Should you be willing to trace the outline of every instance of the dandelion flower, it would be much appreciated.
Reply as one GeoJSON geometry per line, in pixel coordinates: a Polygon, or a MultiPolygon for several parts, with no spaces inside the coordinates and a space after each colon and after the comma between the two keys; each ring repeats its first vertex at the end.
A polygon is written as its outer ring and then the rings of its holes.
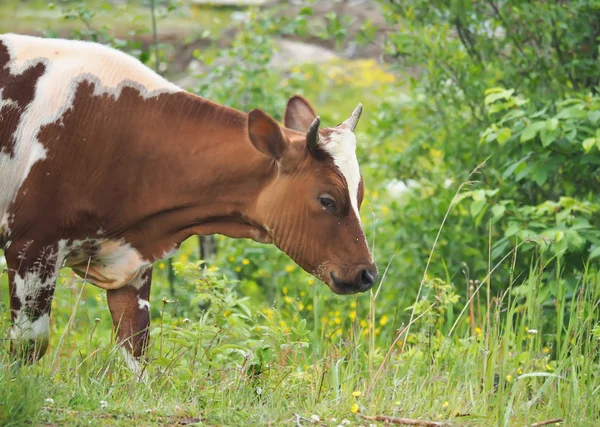
{"type": "Polygon", "coordinates": [[[249,265],[250,263],[250,261],[246,258],[245,257],[242,261],[242,264],[245,265],[249,265]]]}
{"type": "Polygon", "coordinates": [[[388,317],[387,315],[383,315],[380,319],[379,323],[380,323],[381,326],[383,326],[387,324],[388,322],[388,317]]]}
{"type": "Polygon", "coordinates": [[[359,408],[358,404],[353,404],[351,408],[351,412],[353,413],[357,413],[359,412],[359,408]]]}
{"type": "Polygon", "coordinates": [[[361,394],[361,391],[354,391],[352,394],[353,396],[357,398],[361,396],[362,392],[361,394]]]}
{"type": "Polygon", "coordinates": [[[509,383],[511,383],[513,379],[512,374],[511,376],[510,374],[506,376],[506,381],[509,383]]]}
{"type": "Polygon", "coordinates": [[[549,349],[551,348],[545,347],[544,346],[543,351],[545,354],[549,354],[551,350],[549,349]]]}
{"type": "Polygon", "coordinates": [[[447,408],[449,406],[449,402],[447,401],[445,401],[442,405],[443,408],[447,408]]]}

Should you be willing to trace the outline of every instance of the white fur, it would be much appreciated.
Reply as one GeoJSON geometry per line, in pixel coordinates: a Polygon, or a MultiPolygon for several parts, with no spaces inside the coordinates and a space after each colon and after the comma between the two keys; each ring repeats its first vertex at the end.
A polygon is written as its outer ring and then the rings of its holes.
{"type": "Polygon", "coordinates": [[[139,298],[138,300],[138,304],[140,309],[143,310],[145,309],[149,311],[150,309],[150,304],[148,300],[146,300],[139,298]]]}
{"type": "Polygon", "coordinates": [[[121,347],[121,354],[126,366],[132,371],[139,381],[147,383],[148,377],[146,372],[140,362],[125,348],[121,347]]]}
{"type": "Polygon", "coordinates": [[[17,314],[17,315],[13,324],[11,327],[10,334],[11,339],[16,340],[33,340],[38,338],[49,339],[49,314],[45,313],[39,318],[32,322],[26,314],[21,309],[17,314]]]}
{"type": "MultiPolygon", "coordinates": [[[[165,92],[176,92],[182,90],[155,73],[136,59],[124,53],[102,45],[88,42],[56,39],[44,39],[35,37],[11,34],[0,35],[0,42],[7,46],[10,54],[9,70],[12,75],[18,75],[36,64],[45,63],[46,71],[37,83],[34,99],[22,116],[16,131],[15,154],[12,158],[6,154],[0,154],[0,219],[5,216],[32,167],[37,162],[47,158],[47,151],[37,139],[37,134],[42,126],[55,122],[72,106],[77,87],[80,82],[87,79],[96,82],[95,96],[106,92],[118,98],[124,86],[131,85],[139,89],[145,97],[152,97],[165,92]]],[[[2,101],[0,92],[0,103],[9,101],[2,101]]]]}
{"type": "Polygon", "coordinates": [[[76,240],[67,246],[65,241],[59,242],[59,248],[64,248],[65,266],[69,267],[78,266],[82,273],[87,273],[87,279],[95,285],[104,289],[117,289],[130,282],[135,286],[143,272],[145,267],[149,266],[150,262],[144,259],[139,252],[128,243],[122,241],[95,239],[87,239],[85,240],[76,240]],[[79,253],[79,248],[86,243],[90,243],[99,249],[94,257],[90,258],[89,254],[79,253]]]}
{"type": "Polygon", "coordinates": [[[4,236],[8,235],[9,231],[9,214],[7,213],[6,212],[0,220],[0,239],[4,236]]]}
{"type": "Polygon", "coordinates": [[[331,136],[330,140],[324,145],[325,150],[332,156],[334,163],[341,172],[345,179],[347,184],[352,207],[359,221],[360,217],[358,207],[358,191],[361,177],[358,162],[356,155],[356,138],[353,132],[349,128],[340,126],[336,130],[331,136]]]}

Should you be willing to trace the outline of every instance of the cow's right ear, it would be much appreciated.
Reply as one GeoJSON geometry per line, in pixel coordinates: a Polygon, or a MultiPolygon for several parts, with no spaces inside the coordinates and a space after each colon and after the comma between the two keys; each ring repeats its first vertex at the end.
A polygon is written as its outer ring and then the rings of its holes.
{"type": "Polygon", "coordinates": [[[261,152],[277,160],[281,159],[289,144],[278,123],[271,117],[260,109],[253,109],[248,115],[248,131],[249,137],[253,145],[261,152]]]}

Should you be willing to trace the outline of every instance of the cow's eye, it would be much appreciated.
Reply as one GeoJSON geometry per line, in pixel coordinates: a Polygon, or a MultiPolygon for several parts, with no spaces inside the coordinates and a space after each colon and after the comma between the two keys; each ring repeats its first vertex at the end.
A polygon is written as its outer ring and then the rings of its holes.
{"type": "Polygon", "coordinates": [[[329,196],[320,196],[318,199],[321,206],[326,209],[334,211],[336,206],[334,199],[329,196]]]}

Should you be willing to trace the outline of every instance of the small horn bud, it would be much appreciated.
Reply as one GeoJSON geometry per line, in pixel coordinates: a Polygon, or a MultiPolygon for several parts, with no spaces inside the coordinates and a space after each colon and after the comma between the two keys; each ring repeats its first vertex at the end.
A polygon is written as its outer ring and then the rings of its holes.
{"type": "Polygon", "coordinates": [[[363,108],[361,103],[360,102],[347,120],[343,123],[345,124],[350,128],[353,133],[361,116],[363,108]]]}
{"type": "Polygon", "coordinates": [[[320,142],[319,131],[320,122],[320,118],[321,117],[317,116],[310,125],[306,135],[306,140],[309,150],[313,151],[317,148],[320,142]]]}

